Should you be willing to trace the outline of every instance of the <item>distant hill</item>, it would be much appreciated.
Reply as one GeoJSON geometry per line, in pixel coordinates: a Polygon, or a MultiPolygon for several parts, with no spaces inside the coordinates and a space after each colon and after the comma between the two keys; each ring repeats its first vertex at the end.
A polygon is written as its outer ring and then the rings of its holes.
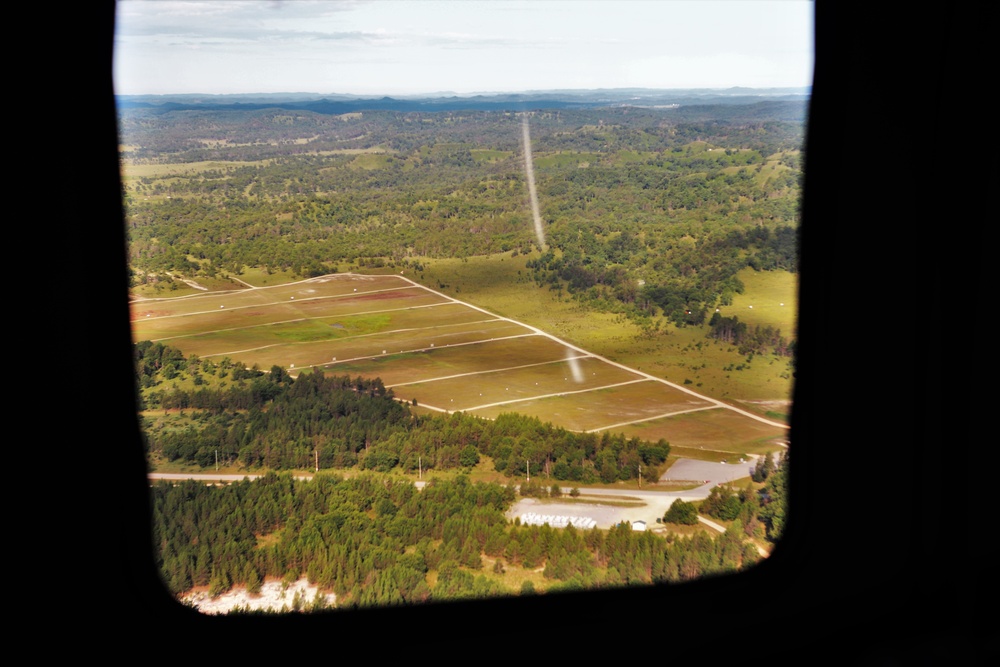
{"type": "Polygon", "coordinates": [[[807,88],[757,89],[743,88],[717,89],[681,89],[663,90],[624,88],[618,89],[531,91],[520,93],[486,93],[467,96],[406,96],[371,98],[340,94],[288,93],[217,95],[210,94],[148,95],[118,95],[116,99],[119,109],[200,110],[255,110],[269,108],[312,111],[319,114],[336,115],[360,111],[381,110],[411,112],[474,110],[493,111],[518,111],[532,109],[577,109],[630,106],[641,107],[659,107],[709,105],[744,105],[767,101],[794,102],[803,107],[810,94],[807,88]]]}

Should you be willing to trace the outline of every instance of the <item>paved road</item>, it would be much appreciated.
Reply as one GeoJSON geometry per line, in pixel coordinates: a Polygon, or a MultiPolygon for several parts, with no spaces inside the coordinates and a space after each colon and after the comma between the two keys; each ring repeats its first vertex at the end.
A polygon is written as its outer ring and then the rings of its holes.
{"type": "MultiPolygon", "coordinates": [[[[255,480],[263,475],[245,474],[197,473],[148,473],[147,477],[152,480],[184,480],[188,479],[208,481],[239,481],[244,479],[255,480]]],[[[309,476],[299,475],[296,479],[312,479],[309,476]]]]}
{"type": "MultiPolygon", "coordinates": [[[[640,489],[637,484],[633,487],[611,489],[578,487],[589,495],[608,496],[629,496],[647,499],[658,499],[666,496],[682,498],[686,501],[705,499],[713,486],[749,476],[755,463],[752,459],[742,463],[725,463],[711,462],[688,459],[679,459],[661,476],[660,481],[681,481],[702,482],[696,488],[676,492],[657,490],[648,486],[640,489]]],[[[207,481],[238,481],[246,478],[252,480],[262,476],[254,474],[226,474],[209,472],[199,473],[154,473],[147,474],[149,479],[179,480],[186,479],[197,479],[207,481]]],[[[565,481],[560,484],[568,488],[576,485],[565,481]]],[[[297,479],[311,479],[311,475],[298,475],[297,479]]],[[[416,486],[421,487],[427,482],[417,481],[416,486]]]]}
{"type": "MultiPolygon", "coordinates": [[[[725,464],[685,459],[680,459],[661,477],[661,481],[698,481],[703,483],[697,487],[684,491],[663,491],[648,487],[617,488],[613,489],[577,487],[588,495],[605,496],[629,496],[652,500],[657,500],[667,496],[674,498],[681,498],[686,501],[700,500],[707,497],[712,487],[718,484],[749,476],[753,466],[753,461],[749,461],[744,464],[725,464]]],[[[147,474],[150,480],[175,480],[192,479],[208,481],[237,481],[245,479],[253,480],[263,476],[254,474],[192,473],[153,473],[147,474]]],[[[297,475],[297,479],[311,479],[311,475],[297,475]]],[[[568,488],[576,485],[563,481],[561,485],[568,488]]],[[[427,482],[415,481],[417,487],[423,487],[427,482]]]]}

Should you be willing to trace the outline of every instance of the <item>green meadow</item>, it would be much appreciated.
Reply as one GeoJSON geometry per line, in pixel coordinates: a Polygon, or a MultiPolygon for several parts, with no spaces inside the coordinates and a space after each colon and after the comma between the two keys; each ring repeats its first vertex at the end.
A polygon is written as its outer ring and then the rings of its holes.
{"type": "Polygon", "coordinates": [[[583,152],[560,152],[558,153],[541,153],[533,155],[535,169],[541,169],[555,167],[566,167],[566,166],[583,168],[600,160],[601,156],[597,153],[583,152]]]}

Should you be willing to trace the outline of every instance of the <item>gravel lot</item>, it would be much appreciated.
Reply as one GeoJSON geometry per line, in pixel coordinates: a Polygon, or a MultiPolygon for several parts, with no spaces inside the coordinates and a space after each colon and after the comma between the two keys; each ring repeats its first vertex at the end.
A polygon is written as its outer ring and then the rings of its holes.
{"type": "Polygon", "coordinates": [[[633,522],[639,520],[647,521],[647,527],[655,527],[657,517],[662,517],[675,497],[665,495],[660,499],[650,500],[644,499],[644,505],[632,507],[624,507],[607,504],[609,499],[593,496],[580,495],[585,502],[563,502],[556,500],[529,498],[522,498],[516,501],[507,515],[511,520],[526,512],[583,517],[588,517],[594,519],[598,528],[607,529],[622,521],[633,522]]]}
{"type": "Polygon", "coordinates": [[[712,485],[722,482],[727,482],[750,476],[757,460],[752,456],[742,463],[736,462],[722,463],[689,459],[679,459],[660,477],[660,481],[675,481],[680,480],[703,481],[708,480],[709,483],[701,497],[706,497],[712,485]]]}
{"type": "MultiPolygon", "coordinates": [[[[588,496],[584,490],[580,498],[588,502],[569,502],[547,499],[519,498],[506,515],[511,519],[527,512],[546,514],[587,517],[594,519],[599,528],[607,529],[622,521],[634,522],[638,520],[645,520],[648,528],[656,528],[656,518],[663,516],[675,499],[680,498],[687,501],[704,499],[715,485],[750,476],[755,460],[749,459],[743,463],[723,463],[680,459],[660,479],[664,481],[686,481],[701,482],[701,485],[688,491],[652,494],[645,493],[641,501],[645,504],[629,507],[610,504],[610,498],[602,496],[588,496]]],[[[621,490],[622,495],[628,495],[628,490],[621,490]]]]}

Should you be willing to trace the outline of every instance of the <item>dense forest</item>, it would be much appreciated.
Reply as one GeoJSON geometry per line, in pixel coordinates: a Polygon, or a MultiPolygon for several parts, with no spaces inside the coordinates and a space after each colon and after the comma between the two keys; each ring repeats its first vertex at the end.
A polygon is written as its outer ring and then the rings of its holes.
{"type": "Polygon", "coordinates": [[[323,472],[307,482],[273,472],[260,479],[216,487],[193,481],[155,483],[152,488],[157,565],[170,589],[177,593],[206,585],[214,596],[238,584],[257,592],[267,576],[291,582],[301,576],[338,596],[337,607],[392,605],[534,592],[530,584],[519,590],[507,589],[500,577],[507,567],[544,568],[544,577],[555,581],[548,591],[675,582],[742,570],[761,558],[748,538],[780,534],[779,498],[788,466],[782,464],[760,494],[747,492],[726,532],[714,540],[703,531],[687,537],[633,531],[627,523],[605,530],[556,529],[509,522],[503,514],[517,496],[514,487],[470,482],[463,475],[450,482],[434,481],[420,491],[410,482],[366,475],[346,479],[323,472]]]}
{"type": "Polygon", "coordinates": [[[488,420],[457,413],[445,416],[415,414],[378,380],[325,375],[320,369],[294,378],[277,365],[268,372],[246,368],[224,359],[219,364],[194,356],[184,359],[176,348],[144,341],[135,345],[136,368],[140,386],[146,387],[141,407],[185,411],[184,419],[145,420],[145,438],[149,452],[168,460],[207,466],[237,464],[249,470],[357,468],[382,472],[469,468],[480,462],[480,454],[492,458],[494,469],[509,477],[526,475],[530,471],[559,481],[589,483],[636,479],[641,472],[647,480],[657,477],[671,450],[665,439],[652,443],[607,432],[600,434],[571,432],[526,416],[510,413],[488,420]],[[192,389],[157,390],[162,377],[201,377],[200,386],[191,381],[192,389]]]}

